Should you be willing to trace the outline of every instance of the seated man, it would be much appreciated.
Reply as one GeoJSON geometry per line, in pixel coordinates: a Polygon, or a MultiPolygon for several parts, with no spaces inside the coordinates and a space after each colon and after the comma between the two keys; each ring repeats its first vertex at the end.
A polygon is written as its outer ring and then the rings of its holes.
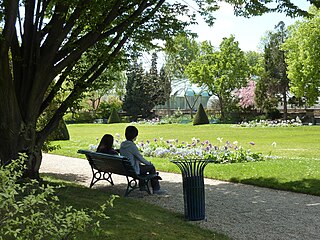
{"type": "MultiPolygon", "coordinates": [[[[138,130],[136,127],[132,126],[128,126],[125,131],[125,135],[126,139],[125,141],[121,143],[120,150],[120,154],[129,158],[132,163],[137,174],[139,174],[143,175],[149,172],[151,174],[155,174],[156,170],[153,164],[145,159],[141,154],[134,141],[138,135],[138,130]]],[[[166,194],[166,191],[160,190],[160,186],[159,181],[160,177],[151,180],[151,184],[153,191],[154,194],[166,194]]],[[[145,187],[141,182],[139,185],[141,190],[145,187]]]]}

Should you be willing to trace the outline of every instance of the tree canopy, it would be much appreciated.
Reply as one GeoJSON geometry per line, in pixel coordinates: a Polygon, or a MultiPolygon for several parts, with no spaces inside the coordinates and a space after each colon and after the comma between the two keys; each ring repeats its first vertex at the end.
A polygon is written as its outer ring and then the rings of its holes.
{"type": "MultiPolygon", "coordinates": [[[[230,0],[225,0],[225,2],[229,3],[234,5],[234,11],[237,16],[244,16],[246,17],[262,15],[266,13],[276,12],[280,13],[284,13],[290,17],[305,16],[309,16],[309,12],[298,7],[292,0],[275,0],[277,1],[271,0],[260,1],[246,0],[236,0],[238,1],[230,0]]],[[[318,8],[320,7],[320,0],[304,0],[318,8]]]]}
{"type": "Polygon", "coordinates": [[[287,96],[289,89],[289,80],[287,74],[287,65],[285,61],[285,53],[281,47],[284,42],[286,41],[288,32],[283,22],[281,21],[275,27],[274,31],[269,31],[267,34],[264,45],[264,72],[261,77],[258,81],[256,91],[256,100],[258,107],[266,111],[269,111],[276,108],[279,102],[283,103],[284,111],[284,119],[288,118],[287,117],[287,96]]]}
{"type": "Polygon", "coordinates": [[[18,152],[26,152],[29,157],[29,165],[30,175],[36,175],[41,162],[41,148],[48,135],[55,129],[66,110],[86,91],[91,88],[93,84],[106,69],[114,67],[132,52],[144,49],[149,49],[153,46],[152,39],[165,39],[184,29],[193,19],[186,6],[179,4],[168,4],[164,0],[156,1],[138,0],[130,1],[76,0],[72,1],[58,0],[51,1],[47,0],[5,0],[0,2],[0,20],[3,27],[0,40],[0,133],[2,137],[0,141],[0,156],[2,164],[18,157],[18,152]],[[46,124],[40,129],[36,129],[38,119],[48,108],[58,94],[64,91],[66,86],[69,94],[59,101],[59,105],[46,124]],[[190,17],[190,21],[184,22],[177,18],[181,15],[186,15],[190,17]]]}
{"type": "Polygon", "coordinates": [[[219,50],[215,50],[213,46],[208,42],[202,42],[200,49],[200,56],[189,64],[186,71],[192,82],[207,86],[212,94],[218,97],[221,111],[222,119],[226,118],[227,109],[232,105],[233,99],[233,91],[246,85],[247,81],[247,77],[249,77],[249,67],[245,57],[244,56],[244,52],[239,48],[238,43],[232,35],[228,38],[224,38],[220,45],[219,50]]]}
{"type": "MultiPolygon", "coordinates": [[[[185,30],[186,26],[195,22],[194,12],[190,12],[187,4],[183,0],[181,3],[162,0],[107,0],[0,0],[0,21],[2,29],[0,39],[0,154],[1,164],[5,164],[17,157],[19,152],[25,152],[28,156],[28,176],[37,177],[41,161],[41,149],[46,138],[55,129],[66,110],[80,97],[84,91],[88,90],[103,72],[133,52],[154,47],[154,39],[166,40],[185,30]],[[36,128],[39,117],[44,114],[57,95],[65,90],[64,86],[68,86],[68,94],[63,98],[47,123],[40,129],[36,128]],[[95,48],[100,49],[90,56],[91,63],[79,73],[80,62],[95,48]]],[[[235,5],[236,14],[248,15],[259,15],[269,11],[283,11],[290,15],[305,14],[305,12],[297,8],[288,0],[268,1],[224,0],[235,5]],[[267,9],[268,2],[276,2],[275,8],[267,9]]],[[[214,18],[212,14],[218,7],[218,0],[197,0],[198,11],[205,19],[207,23],[213,24],[214,18]]],[[[307,0],[318,5],[319,1],[307,0]]]]}
{"type": "Polygon", "coordinates": [[[189,36],[186,34],[181,34],[168,40],[165,47],[166,65],[166,69],[170,72],[173,77],[180,78],[186,78],[185,70],[189,63],[197,57],[199,56],[199,47],[197,42],[193,36],[189,36]]]}
{"type": "Polygon", "coordinates": [[[306,103],[310,106],[316,103],[320,94],[320,52],[320,10],[314,9],[310,10],[314,17],[302,20],[289,28],[289,36],[282,48],[286,51],[286,61],[288,65],[288,76],[290,80],[290,90],[294,93],[296,97],[305,99],[306,103]]]}

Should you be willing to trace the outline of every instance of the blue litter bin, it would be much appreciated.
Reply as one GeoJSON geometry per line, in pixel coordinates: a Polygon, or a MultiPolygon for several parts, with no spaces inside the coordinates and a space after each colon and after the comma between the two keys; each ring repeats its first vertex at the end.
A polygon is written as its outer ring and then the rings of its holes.
{"type": "Polygon", "coordinates": [[[183,183],[184,207],[185,218],[191,221],[201,220],[205,219],[205,197],[204,182],[204,178],[203,174],[205,166],[209,163],[214,162],[213,160],[205,159],[184,159],[182,160],[172,160],[171,162],[177,165],[180,169],[182,173],[183,183]]]}

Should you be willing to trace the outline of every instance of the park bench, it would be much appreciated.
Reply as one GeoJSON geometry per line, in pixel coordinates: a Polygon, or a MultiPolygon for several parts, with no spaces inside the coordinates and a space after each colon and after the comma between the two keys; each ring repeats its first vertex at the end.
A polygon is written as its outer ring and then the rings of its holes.
{"type": "Polygon", "coordinates": [[[127,186],[126,191],[124,196],[127,197],[129,194],[131,192],[139,187],[138,181],[144,181],[146,188],[142,190],[144,190],[149,194],[151,194],[149,186],[149,181],[154,178],[159,178],[158,174],[154,174],[138,175],[135,171],[129,159],[123,156],[106,154],[85,150],[78,150],[78,153],[85,155],[91,167],[93,176],[90,184],[90,188],[97,182],[101,180],[107,180],[111,185],[115,185],[112,179],[112,174],[116,174],[125,176],[127,180],[127,186]]]}

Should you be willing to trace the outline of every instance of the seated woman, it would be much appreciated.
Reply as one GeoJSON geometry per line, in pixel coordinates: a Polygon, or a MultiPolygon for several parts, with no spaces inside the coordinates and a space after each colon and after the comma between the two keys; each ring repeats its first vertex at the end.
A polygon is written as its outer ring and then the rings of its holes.
{"type": "Polygon", "coordinates": [[[120,154],[114,149],[113,148],[113,143],[114,139],[112,135],[108,134],[105,134],[102,138],[97,149],[97,152],[109,154],[116,155],[120,154]]]}

